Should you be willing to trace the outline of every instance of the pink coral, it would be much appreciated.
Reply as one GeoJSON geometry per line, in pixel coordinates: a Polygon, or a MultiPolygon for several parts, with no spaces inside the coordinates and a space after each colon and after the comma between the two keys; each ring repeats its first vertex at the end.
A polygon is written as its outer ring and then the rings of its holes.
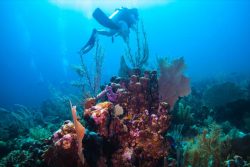
{"type": "Polygon", "coordinates": [[[65,150],[70,149],[73,142],[74,139],[75,141],[75,135],[69,134],[67,134],[65,135],[55,143],[55,146],[60,147],[65,150]]]}
{"type": "Polygon", "coordinates": [[[127,149],[126,147],[122,156],[124,160],[129,160],[130,161],[133,153],[133,149],[127,147],[127,149]]]}
{"type": "Polygon", "coordinates": [[[77,153],[78,151],[78,147],[77,136],[74,124],[70,121],[65,121],[64,123],[59,130],[54,133],[52,137],[52,142],[53,144],[44,152],[43,156],[44,162],[48,164],[50,166],[63,166],[68,167],[72,166],[83,167],[83,165],[79,163],[80,161],[79,157],[77,153]]]}
{"type": "Polygon", "coordinates": [[[166,59],[161,58],[158,61],[159,66],[160,70],[160,75],[158,83],[159,83],[159,93],[160,99],[161,101],[165,101],[169,103],[172,108],[178,99],[180,97],[182,97],[188,95],[191,91],[189,78],[186,77],[183,73],[185,66],[184,59],[182,58],[177,59],[172,62],[171,64],[167,63],[166,59]]]}

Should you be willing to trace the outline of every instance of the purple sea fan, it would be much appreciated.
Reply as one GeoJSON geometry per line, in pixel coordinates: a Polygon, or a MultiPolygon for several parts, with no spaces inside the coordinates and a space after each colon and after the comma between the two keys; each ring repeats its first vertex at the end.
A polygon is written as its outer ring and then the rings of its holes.
{"type": "Polygon", "coordinates": [[[184,68],[185,70],[185,65],[183,57],[180,58],[175,60],[171,63],[172,64],[166,62],[168,61],[164,58],[162,58],[158,59],[158,63],[160,71],[160,76],[158,81],[159,87],[159,92],[160,100],[169,103],[172,108],[179,97],[182,97],[188,95],[191,91],[189,78],[188,78],[183,74],[184,68]]]}

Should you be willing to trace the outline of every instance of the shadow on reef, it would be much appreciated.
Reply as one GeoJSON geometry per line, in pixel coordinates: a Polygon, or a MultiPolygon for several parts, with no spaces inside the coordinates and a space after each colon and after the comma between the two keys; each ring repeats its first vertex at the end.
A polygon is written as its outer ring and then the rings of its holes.
{"type": "Polygon", "coordinates": [[[217,107],[215,110],[216,111],[214,116],[214,120],[215,119],[220,122],[228,121],[239,129],[246,132],[250,132],[250,100],[238,99],[240,100],[238,100],[228,103],[224,106],[217,107]]]}

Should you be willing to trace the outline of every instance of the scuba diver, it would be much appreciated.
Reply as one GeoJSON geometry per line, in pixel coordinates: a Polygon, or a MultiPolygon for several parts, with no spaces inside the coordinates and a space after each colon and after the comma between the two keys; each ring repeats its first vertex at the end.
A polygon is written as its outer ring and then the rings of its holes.
{"type": "Polygon", "coordinates": [[[103,26],[109,29],[107,30],[101,30],[93,29],[92,34],[86,45],[85,44],[79,52],[81,56],[87,53],[94,47],[96,40],[98,34],[106,36],[112,37],[112,42],[114,41],[114,37],[117,36],[121,36],[125,42],[127,42],[129,37],[130,29],[131,28],[135,28],[135,26],[138,20],[138,12],[136,8],[129,9],[124,7],[118,9],[116,9],[115,12],[108,17],[107,16],[100,8],[95,9],[93,13],[93,17],[103,26]]]}

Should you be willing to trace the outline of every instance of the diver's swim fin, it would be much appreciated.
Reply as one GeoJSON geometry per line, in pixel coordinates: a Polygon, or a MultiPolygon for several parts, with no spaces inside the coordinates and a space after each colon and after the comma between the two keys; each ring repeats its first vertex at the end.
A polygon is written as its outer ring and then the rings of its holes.
{"type": "Polygon", "coordinates": [[[82,46],[82,48],[79,52],[80,55],[83,55],[87,53],[94,47],[96,40],[97,30],[95,29],[93,29],[92,33],[90,38],[86,44],[86,46],[85,44],[83,48],[82,46]]]}
{"type": "Polygon", "coordinates": [[[106,14],[99,8],[96,8],[94,12],[93,13],[93,17],[102,25],[107,28],[114,29],[119,29],[119,28],[112,20],[108,18],[106,14]]]}

